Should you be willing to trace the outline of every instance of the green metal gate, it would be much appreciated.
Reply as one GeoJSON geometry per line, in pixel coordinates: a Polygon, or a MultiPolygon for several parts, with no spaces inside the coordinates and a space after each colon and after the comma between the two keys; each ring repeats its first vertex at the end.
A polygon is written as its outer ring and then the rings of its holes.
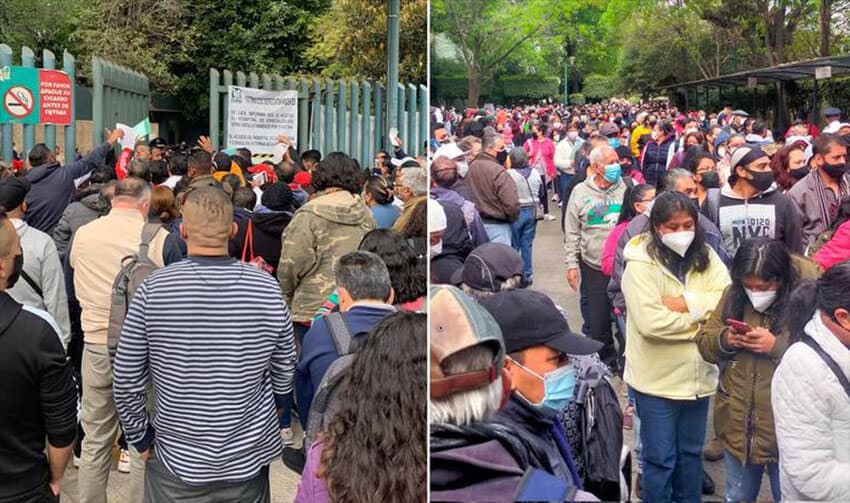
{"type": "MultiPolygon", "coordinates": [[[[370,166],[376,152],[385,149],[388,127],[384,125],[387,119],[387,96],[385,87],[381,82],[333,80],[329,79],[285,77],[277,75],[236,72],[225,70],[221,72],[213,68],[210,72],[210,121],[209,132],[214,148],[218,148],[223,138],[227,138],[227,92],[230,85],[267,90],[298,90],[298,105],[297,146],[299,150],[316,149],[325,154],[334,151],[342,151],[357,159],[363,167],[370,166]]],[[[425,85],[399,84],[396,91],[398,95],[397,128],[405,150],[410,155],[421,155],[425,153],[424,143],[429,137],[429,122],[428,91],[425,85]]]]}
{"type": "Polygon", "coordinates": [[[148,78],[143,74],[109,62],[97,57],[93,57],[92,62],[93,97],[93,144],[98,145],[104,141],[104,127],[113,128],[118,121],[132,126],[144,119],[149,117],[151,96],[148,78]]]}

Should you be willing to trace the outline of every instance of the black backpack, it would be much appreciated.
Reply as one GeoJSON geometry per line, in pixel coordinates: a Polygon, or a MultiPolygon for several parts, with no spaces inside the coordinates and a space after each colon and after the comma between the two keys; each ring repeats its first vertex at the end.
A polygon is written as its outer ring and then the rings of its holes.
{"type": "Polygon", "coordinates": [[[594,383],[587,381],[590,386],[582,398],[580,396],[582,452],[585,468],[584,485],[586,490],[594,494],[603,501],[610,500],[619,501],[626,498],[621,493],[621,472],[620,467],[623,442],[623,413],[616,393],[608,376],[602,376],[594,383]]]}

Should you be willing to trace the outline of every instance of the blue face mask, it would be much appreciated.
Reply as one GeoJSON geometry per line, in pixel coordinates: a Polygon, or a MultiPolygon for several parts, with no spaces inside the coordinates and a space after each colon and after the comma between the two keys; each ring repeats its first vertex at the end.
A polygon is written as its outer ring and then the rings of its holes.
{"type": "Polygon", "coordinates": [[[620,146],[620,142],[618,138],[610,138],[609,137],[608,142],[611,147],[616,149],[616,148],[620,146]]]}
{"type": "Polygon", "coordinates": [[[619,178],[621,177],[622,171],[621,165],[619,163],[616,163],[605,166],[605,170],[604,179],[610,183],[616,183],[619,178]]]}
{"type": "Polygon", "coordinates": [[[566,407],[568,403],[574,400],[574,393],[577,379],[575,368],[571,365],[566,365],[545,374],[545,376],[541,376],[532,370],[512,360],[514,364],[522,368],[526,371],[544,382],[544,396],[541,403],[535,404],[557,412],[562,410],[566,407]]]}

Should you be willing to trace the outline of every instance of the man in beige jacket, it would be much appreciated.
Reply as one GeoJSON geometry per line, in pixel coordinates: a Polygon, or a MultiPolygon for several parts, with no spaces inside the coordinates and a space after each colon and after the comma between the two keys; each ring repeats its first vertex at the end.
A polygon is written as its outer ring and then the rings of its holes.
{"type": "MultiPolygon", "coordinates": [[[[81,422],[85,436],[83,440],[79,476],[80,500],[89,503],[106,503],[106,493],[111,462],[111,452],[118,433],[118,419],[112,392],[112,371],[106,346],[112,284],[120,269],[122,258],[137,253],[150,206],[151,189],[147,181],[130,177],[118,182],[110,213],[81,227],[74,237],[69,257],[76,296],[82,308],[81,318],[85,344],[82,359],[82,386],[83,390],[81,422]]],[[[160,266],[183,259],[173,238],[165,229],[160,229],[150,244],[149,258],[160,266]]],[[[131,464],[132,478],[128,503],[142,502],[144,465],[135,451],[131,464]]]]}

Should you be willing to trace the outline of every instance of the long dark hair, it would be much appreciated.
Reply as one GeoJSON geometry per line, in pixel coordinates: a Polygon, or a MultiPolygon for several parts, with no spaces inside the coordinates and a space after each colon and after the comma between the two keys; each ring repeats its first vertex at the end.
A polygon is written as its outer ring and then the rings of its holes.
{"type": "Polygon", "coordinates": [[[623,198],[624,204],[621,209],[620,215],[617,224],[627,222],[633,219],[637,214],[634,207],[636,203],[641,202],[649,191],[650,190],[655,188],[654,186],[646,184],[639,184],[629,188],[628,186],[623,198]]]}
{"type": "Polygon", "coordinates": [[[387,267],[395,294],[395,303],[402,304],[413,301],[422,297],[426,294],[426,276],[424,262],[419,260],[416,253],[401,234],[390,229],[378,229],[369,232],[364,236],[358,248],[359,250],[373,252],[381,258],[387,267]]]}
{"type": "Polygon", "coordinates": [[[426,314],[399,312],[384,319],[372,330],[351,364],[350,370],[342,382],[339,396],[344,397],[340,410],[323,433],[324,444],[318,475],[326,481],[331,502],[384,502],[389,501],[426,502],[427,454],[426,337],[426,314]]]}
{"type": "Polygon", "coordinates": [[[829,268],[818,280],[801,280],[798,287],[793,292],[787,305],[795,308],[786,310],[785,317],[785,325],[790,333],[790,342],[799,341],[803,334],[805,326],[813,317],[818,309],[835,321],[834,310],[841,309],[850,310],[850,297],[847,293],[847,287],[850,283],[850,259],[829,268]]]}
{"type": "Polygon", "coordinates": [[[709,253],[705,243],[705,231],[699,224],[697,207],[688,197],[681,193],[672,191],[668,191],[656,197],[650,217],[652,239],[647,248],[649,256],[660,263],[677,276],[680,269],[685,273],[692,269],[698,272],[704,272],[709,264],[709,253]],[[658,227],[672,218],[675,214],[685,212],[694,220],[695,238],[684,257],[681,257],[664,245],[658,227]]]}
{"type": "Polygon", "coordinates": [[[781,331],[783,323],[783,318],[789,298],[798,280],[798,274],[792,265],[790,255],[782,242],[765,238],[745,240],[739,247],[733,259],[731,269],[732,283],[726,304],[723,308],[723,318],[743,319],[744,306],[750,303],[743,285],[743,280],[750,275],[765,281],[777,281],[780,285],[775,301],[765,313],[768,317],[769,327],[774,334],[781,331]]]}

